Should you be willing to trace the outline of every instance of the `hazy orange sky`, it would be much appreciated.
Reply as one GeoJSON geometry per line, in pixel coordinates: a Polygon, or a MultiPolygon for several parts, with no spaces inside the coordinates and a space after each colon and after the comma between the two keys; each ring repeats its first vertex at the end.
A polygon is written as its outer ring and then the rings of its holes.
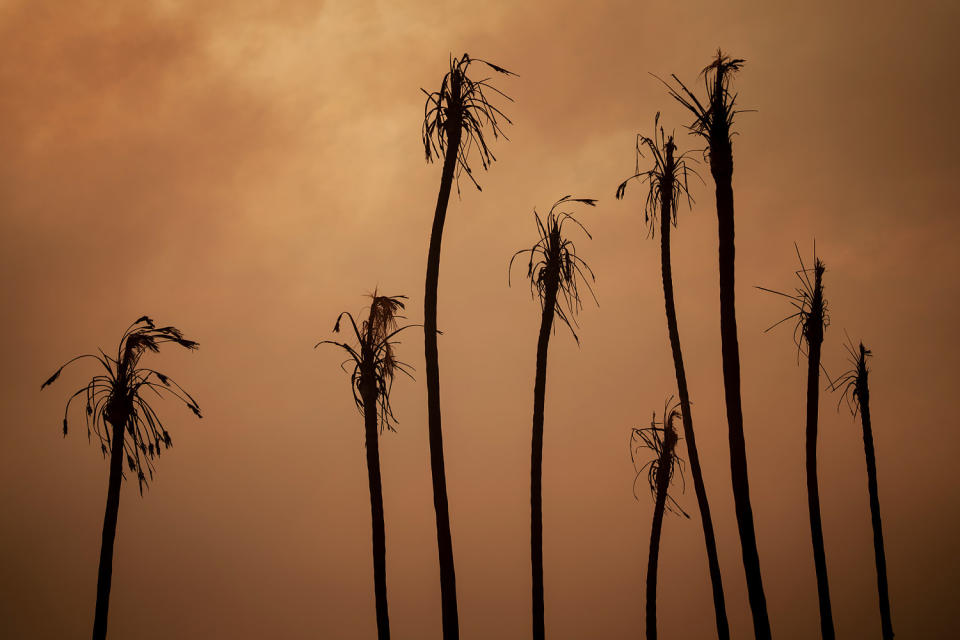
{"type": "MultiPolygon", "coordinates": [[[[60,439],[63,402],[91,371],[80,365],[40,394],[39,385],[65,358],[100,346],[112,350],[124,327],[144,312],[200,341],[199,353],[165,352],[151,361],[193,392],[206,415],[200,423],[177,402],[158,406],[176,442],[144,499],[126,485],[121,498],[110,619],[113,638],[370,638],[375,634],[369,507],[362,428],[337,351],[310,348],[330,333],[339,310],[361,311],[367,291],[410,295],[410,320],[421,321],[425,258],[441,167],[424,163],[420,132],[425,89],[436,90],[450,55],[468,51],[520,74],[497,84],[511,95],[509,141],[495,142],[496,164],[451,202],[444,239],[439,315],[445,449],[463,639],[524,638],[530,634],[529,491],[530,416],[539,309],[524,286],[507,287],[508,258],[536,238],[531,212],[567,194],[600,199],[582,218],[595,238],[577,245],[596,273],[600,306],[585,306],[579,349],[564,330],[551,340],[544,459],[546,622],[551,639],[639,637],[652,499],[633,500],[628,438],[675,389],[664,316],[657,242],[646,239],[639,188],[618,203],[615,186],[633,172],[635,133],[649,133],[657,110],[685,150],[703,145],[682,132],[689,120],[648,72],[692,82],[718,46],[748,62],[735,81],[743,108],[734,141],[738,301],[746,439],[760,557],[774,635],[778,639],[818,637],[818,618],[803,466],[804,374],[788,329],[762,333],[787,311],[783,302],[752,287],[791,288],[795,240],[809,257],[814,236],[825,261],[830,318],[823,363],[832,374],[844,370],[843,330],[873,348],[872,404],[894,629],[903,638],[950,638],[960,591],[957,401],[958,245],[960,238],[955,34],[960,20],[957,2],[868,3],[560,2],[82,2],[0,1],[0,262],[3,272],[0,463],[0,637],[83,638],[91,628],[108,465],[79,429],[60,439]]],[[[704,474],[714,516],[733,638],[749,637],[751,626],[732,499],[720,363],[715,209],[708,168],[691,213],[682,209],[673,247],[678,313],[704,474]]],[[[416,382],[398,379],[392,400],[401,425],[382,439],[390,615],[395,638],[439,638],[439,581],[427,444],[422,334],[410,331],[399,355],[418,370],[416,382]]],[[[880,634],[861,429],[831,393],[821,398],[820,483],[829,577],[839,638],[874,638],[880,634]]],[[[711,638],[715,631],[701,527],[690,482],[679,502],[695,519],[666,518],[660,561],[660,629],[663,638],[711,638]]]]}

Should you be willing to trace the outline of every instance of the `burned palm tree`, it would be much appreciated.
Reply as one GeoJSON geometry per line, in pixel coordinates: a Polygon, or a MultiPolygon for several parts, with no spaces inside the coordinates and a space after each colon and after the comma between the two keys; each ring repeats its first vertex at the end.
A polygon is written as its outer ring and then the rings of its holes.
{"type": "Polygon", "coordinates": [[[69,398],[65,408],[62,435],[67,436],[69,408],[76,398],[85,400],[85,419],[88,441],[96,434],[105,458],[109,455],[109,479],[98,574],[97,591],[93,636],[94,640],[106,638],[113,558],[123,466],[126,460],[130,473],[136,473],[140,495],[153,478],[155,460],[172,444],[171,438],[149,400],[166,395],[172,396],[183,402],[197,417],[201,417],[199,406],[189,393],[168,376],[153,369],[139,366],[145,352],[158,352],[163,343],[173,343],[191,350],[198,348],[197,342],[184,338],[179,330],[172,326],[156,327],[152,319],[144,315],[127,328],[121,338],[115,358],[99,349],[97,354],[82,354],[68,361],[42,384],[42,389],[56,381],[65,367],[76,361],[93,359],[104,369],[69,398]]]}
{"type": "Polygon", "coordinates": [[[636,428],[632,430],[630,444],[632,461],[637,472],[634,482],[634,497],[638,499],[636,487],[641,478],[645,476],[655,502],[651,530],[646,583],[646,640],[657,640],[656,592],[659,550],[664,512],[669,510],[689,518],[673,497],[669,495],[669,487],[676,473],[682,476],[683,462],[675,450],[679,437],[673,422],[681,415],[680,406],[669,398],[665,404],[662,423],[657,424],[655,411],[648,429],[636,428]],[[643,449],[654,453],[653,458],[642,464],[640,453],[643,449]]]}
{"type": "Polygon", "coordinates": [[[713,594],[718,638],[728,640],[729,633],[721,575],[711,514],[701,470],[695,437],[675,306],[672,276],[670,234],[672,225],[676,227],[679,199],[684,196],[690,205],[692,201],[688,191],[688,174],[695,173],[687,164],[686,154],[678,154],[673,135],[667,137],[662,127],[658,127],[660,114],[656,113],[653,138],[638,135],[636,173],[618,186],[616,197],[622,199],[629,183],[634,179],[647,184],[648,188],[644,209],[644,216],[650,235],[654,235],[658,220],[660,228],[661,268],[668,331],[675,369],[684,432],[693,482],[701,517],[713,594]],[[639,164],[645,148],[652,156],[653,167],[642,172],[639,164]]]}
{"type": "Polygon", "coordinates": [[[833,388],[842,390],[841,402],[845,398],[855,418],[858,412],[861,418],[867,470],[868,487],[874,543],[882,637],[886,640],[892,640],[894,636],[892,626],[885,556],[878,490],[876,460],[871,421],[867,358],[871,357],[871,352],[861,341],[856,349],[850,344],[845,345],[853,367],[834,382],[833,388]]]}
{"type": "Polygon", "coordinates": [[[771,635],[760,566],[750,497],[741,400],[739,351],[735,307],[735,278],[734,207],[732,184],[733,160],[731,135],[734,118],[739,111],[736,107],[737,94],[730,90],[730,77],[742,68],[744,60],[731,58],[718,51],[715,60],[702,71],[707,96],[703,103],[674,75],[677,88],[667,85],[671,95],[695,116],[689,130],[707,140],[706,152],[714,180],[718,221],[721,343],[723,376],[731,462],[731,477],[745,573],[756,639],[768,640],[771,635]]]}
{"type": "Polygon", "coordinates": [[[808,361],[806,421],[806,475],[808,495],[808,505],[818,592],[822,639],[831,640],[835,637],[825,556],[817,472],[817,449],[819,386],[819,374],[821,366],[821,350],[825,328],[828,324],[827,305],[823,295],[823,276],[825,269],[823,262],[814,254],[814,263],[812,269],[806,267],[797,249],[800,269],[795,273],[800,282],[793,295],[762,288],[760,289],[786,297],[795,311],[768,330],[784,322],[795,320],[794,339],[799,349],[806,351],[808,361]]]}
{"type": "Polygon", "coordinates": [[[468,74],[471,64],[481,65],[499,74],[514,75],[507,70],[464,53],[460,58],[453,58],[437,92],[427,93],[422,134],[427,162],[442,155],[443,163],[440,187],[432,228],[426,272],[424,326],[426,371],[428,395],[428,425],[435,512],[436,516],[442,604],[443,635],[446,640],[459,637],[456,585],[446,486],[442,436],[437,337],[437,299],[442,233],[452,185],[456,177],[459,194],[459,177],[464,173],[479,190],[479,185],[472,174],[469,155],[475,149],[485,170],[495,159],[486,137],[492,134],[495,139],[502,135],[501,121],[510,121],[500,110],[489,102],[488,95],[494,93],[510,100],[490,83],[490,78],[473,79],[468,74]]]}
{"type": "Polygon", "coordinates": [[[539,300],[542,314],[537,348],[532,433],[531,464],[531,542],[533,639],[540,640],[545,637],[543,569],[542,478],[542,462],[547,359],[549,340],[556,316],[569,328],[575,339],[579,343],[574,327],[582,304],[579,289],[581,284],[593,295],[591,283],[595,278],[588,265],[577,255],[575,244],[564,233],[564,224],[576,225],[590,238],[590,234],[572,214],[564,210],[568,205],[577,204],[595,205],[596,200],[572,198],[568,195],[557,201],[551,208],[544,221],[535,210],[534,215],[539,238],[531,248],[518,251],[510,261],[510,272],[516,257],[523,255],[529,256],[527,275],[530,281],[531,295],[539,300]]]}
{"type": "Polygon", "coordinates": [[[315,347],[325,343],[335,345],[346,351],[349,357],[340,365],[345,369],[351,363],[351,387],[355,404],[364,417],[366,451],[371,510],[375,598],[378,638],[386,640],[390,637],[386,582],[384,513],[379,451],[379,438],[384,428],[393,432],[396,420],[391,408],[390,397],[394,376],[397,370],[412,378],[408,366],[395,358],[394,348],[396,343],[393,339],[399,332],[413,325],[398,326],[399,314],[404,309],[403,296],[379,296],[374,291],[367,319],[358,324],[350,312],[342,312],[335,323],[334,332],[339,334],[342,320],[346,318],[350,323],[356,342],[352,344],[330,340],[321,341],[315,347]]]}

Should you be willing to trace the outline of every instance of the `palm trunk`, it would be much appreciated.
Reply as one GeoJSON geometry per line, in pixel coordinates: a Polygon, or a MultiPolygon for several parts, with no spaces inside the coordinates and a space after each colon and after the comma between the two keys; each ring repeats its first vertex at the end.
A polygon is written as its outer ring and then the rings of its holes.
{"type": "MultiPolygon", "coordinates": [[[[894,636],[892,625],[888,589],[887,575],[878,490],[876,463],[869,404],[869,389],[865,373],[862,382],[858,381],[858,393],[863,431],[864,447],[867,467],[868,485],[874,541],[875,558],[878,583],[879,604],[881,616],[882,640],[892,640],[894,636]]],[[[860,358],[864,358],[862,350],[860,358]]]]}
{"type": "MultiPolygon", "coordinates": [[[[713,526],[709,504],[702,475],[692,422],[692,418],[682,353],[680,343],[673,291],[670,242],[673,189],[672,178],[661,187],[661,261],[664,296],[668,330],[675,368],[678,391],[681,406],[683,426],[692,477],[701,517],[712,586],[718,636],[719,640],[729,640],[729,632],[722,581],[713,526]]],[[[673,176],[673,147],[667,146],[667,165],[664,172],[664,176],[673,176]]]]}
{"type": "Polygon", "coordinates": [[[363,397],[365,429],[366,452],[370,497],[372,525],[372,543],[377,627],[379,640],[389,640],[390,636],[387,597],[385,551],[385,530],[383,500],[379,452],[379,437],[377,405],[377,392],[366,390],[370,385],[365,385],[363,397]]]}
{"type": "MultiPolygon", "coordinates": [[[[808,363],[806,433],[806,473],[809,513],[819,601],[822,639],[833,640],[835,636],[830,598],[821,518],[817,471],[817,441],[818,419],[819,374],[822,338],[822,316],[812,315],[808,321],[811,332],[808,341],[809,354],[808,363]]],[[[816,279],[816,291],[820,291],[820,277],[818,272],[816,279]]]]}
{"type": "Polygon", "coordinates": [[[728,131],[720,131],[718,135],[712,135],[710,141],[710,157],[711,171],[715,180],[718,221],[719,252],[720,311],[722,362],[726,410],[728,424],[732,482],[744,567],[756,638],[760,640],[770,640],[771,634],[760,568],[750,497],[741,400],[739,351],[735,307],[735,280],[734,207],[732,185],[733,158],[728,131]]]}
{"type": "Polygon", "coordinates": [[[118,515],[124,453],[123,443],[125,435],[124,430],[127,419],[127,415],[111,424],[113,428],[107,498],[104,521],[98,575],[95,617],[92,636],[93,640],[105,640],[107,633],[108,614],[112,575],[112,565],[118,515]]]}
{"type": "Polygon", "coordinates": [[[544,424],[544,412],[548,346],[554,318],[559,280],[559,263],[552,259],[547,268],[546,283],[536,359],[531,457],[531,553],[532,575],[532,620],[534,640],[543,640],[545,636],[545,617],[543,563],[542,482],[542,463],[544,424]]]}
{"type": "Polygon", "coordinates": [[[670,476],[670,461],[676,441],[676,437],[671,428],[667,425],[668,419],[665,414],[664,419],[664,440],[655,480],[656,486],[655,506],[652,522],[646,584],[646,632],[647,640],[656,640],[657,636],[656,595],[659,548],[664,514],[670,476]]]}
{"type": "MultiPolygon", "coordinates": [[[[446,483],[441,422],[440,388],[437,337],[437,296],[443,227],[455,170],[462,132],[458,125],[449,129],[440,186],[430,241],[426,275],[424,324],[426,373],[428,397],[428,427],[439,558],[443,635],[445,640],[459,639],[459,631],[455,573],[446,483]]],[[[457,94],[449,100],[453,105],[458,103],[460,83],[455,75],[450,89],[457,94]]]]}

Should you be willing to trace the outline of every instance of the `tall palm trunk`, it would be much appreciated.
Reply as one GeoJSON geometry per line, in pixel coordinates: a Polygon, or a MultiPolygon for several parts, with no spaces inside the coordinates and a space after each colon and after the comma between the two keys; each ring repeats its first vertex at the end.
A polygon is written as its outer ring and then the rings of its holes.
{"type": "Polygon", "coordinates": [[[544,425],[544,413],[548,346],[554,318],[559,282],[559,260],[551,259],[547,268],[542,317],[537,347],[532,434],[531,463],[531,553],[532,575],[532,612],[533,640],[545,639],[545,621],[543,559],[542,486],[542,468],[544,425]]]}
{"type": "Polygon", "coordinates": [[[125,424],[129,418],[129,414],[125,414],[110,421],[113,428],[107,498],[102,536],[101,552],[99,564],[94,626],[92,636],[93,640],[105,640],[107,633],[108,614],[112,575],[112,565],[118,515],[124,453],[125,424]]]}
{"type": "Polygon", "coordinates": [[[660,185],[661,207],[661,267],[668,332],[672,351],[682,415],[684,432],[693,482],[701,516],[713,593],[718,639],[729,640],[729,632],[722,581],[711,514],[702,474],[694,433],[685,371],[679,336],[673,289],[670,238],[674,191],[674,146],[671,142],[666,149],[665,181],[660,185]]]}
{"type": "MultiPolygon", "coordinates": [[[[857,390],[861,416],[868,480],[868,486],[874,542],[875,557],[878,585],[878,591],[882,633],[883,640],[892,640],[894,636],[892,626],[881,518],[878,493],[877,474],[869,401],[869,389],[865,365],[861,375],[857,381],[857,390]]],[[[860,361],[864,361],[866,349],[860,344],[860,361]]]]}
{"type": "Polygon", "coordinates": [[[647,640],[656,640],[657,636],[656,593],[659,549],[663,519],[670,478],[670,466],[677,438],[672,426],[668,425],[668,418],[664,415],[664,441],[659,459],[655,482],[656,486],[655,505],[651,529],[646,585],[646,632],[647,640]]]}
{"type": "Polygon", "coordinates": [[[377,398],[377,390],[374,382],[370,382],[373,378],[373,372],[369,371],[364,374],[365,381],[362,394],[365,426],[366,453],[371,507],[372,529],[372,543],[377,626],[379,640],[389,640],[390,635],[387,596],[385,550],[385,526],[379,452],[379,434],[377,398]]]}
{"type": "MultiPolygon", "coordinates": [[[[760,568],[750,497],[741,401],[739,352],[735,306],[735,281],[734,206],[732,184],[733,159],[728,127],[718,127],[719,131],[712,131],[709,140],[711,172],[716,184],[716,201],[718,220],[721,344],[726,411],[728,423],[732,484],[745,573],[756,638],[760,640],[770,640],[771,634],[760,568]]],[[[718,71],[716,95],[722,96],[722,72],[718,71]]]]}
{"type": "MultiPolygon", "coordinates": [[[[459,637],[456,583],[446,484],[441,421],[440,388],[437,337],[437,299],[442,235],[460,144],[462,132],[459,113],[449,113],[446,147],[440,186],[430,241],[426,274],[424,323],[425,337],[425,353],[428,399],[428,426],[431,466],[437,531],[440,572],[443,636],[445,640],[452,640],[459,637]]],[[[459,75],[454,74],[451,84],[451,105],[458,105],[461,86],[459,75]]]]}
{"type": "Polygon", "coordinates": [[[805,328],[805,335],[808,347],[807,403],[806,412],[806,476],[808,495],[808,504],[819,601],[822,639],[832,640],[835,636],[829,590],[821,516],[817,471],[817,448],[819,385],[819,375],[824,324],[822,284],[822,269],[818,260],[815,264],[814,286],[805,328]]]}

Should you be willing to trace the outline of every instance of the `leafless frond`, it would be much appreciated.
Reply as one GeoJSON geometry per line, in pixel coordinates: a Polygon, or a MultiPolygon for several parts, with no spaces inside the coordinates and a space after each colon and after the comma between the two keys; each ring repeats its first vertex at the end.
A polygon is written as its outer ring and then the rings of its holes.
{"type": "Polygon", "coordinates": [[[872,357],[872,352],[864,346],[862,340],[855,348],[848,334],[847,340],[844,344],[851,367],[831,383],[830,390],[835,391],[841,391],[841,396],[838,402],[838,410],[840,403],[846,401],[848,407],[854,417],[859,413],[862,400],[868,397],[869,392],[868,379],[869,372],[868,363],[868,358],[872,357]]]}
{"type": "Polygon", "coordinates": [[[662,422],[658,422],[654,411],[649,428],[632,428],[630,440],[631,461],[634,465],[636,473],[634,481],[634,497],[638,500],[637,485],[644,476],[652,496],[656,497],[657,487],[657,477],[661,468],[667,468],[667,482],[668,486],[666,504],[667,509],[688,518],[689,516],[669,493],[669,486],[677,474],[683,480],[683,460],[675,450],[680,437],[674,422],[681,417],[680,403],[671,396],[665,402],[662,416],[666,417],[662,422]],[[640,455],[645,450],[653,453],[652,457],[640,455]]]}

